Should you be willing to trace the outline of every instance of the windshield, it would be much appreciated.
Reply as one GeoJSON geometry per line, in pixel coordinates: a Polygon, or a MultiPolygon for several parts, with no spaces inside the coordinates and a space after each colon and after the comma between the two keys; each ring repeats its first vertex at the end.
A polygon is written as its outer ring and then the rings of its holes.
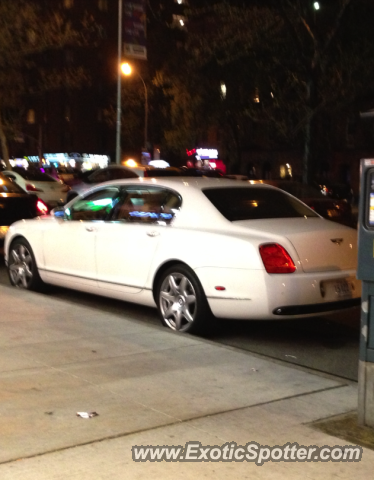
{"type": "Polygon", "coordinates": [[[9,179],[5,176],[0,174],[0,193],[9,193],[26,194],[26,193],[21,187],[11,180],[9,179]]]}
{"type": "Polygon", "coordinates": [[[218,188],[204,189],[203,192],[207,197],[226,219],[233,221],[256,219],[308,217],[319,217],[314,212],[305,205],[296,199],[291,197],[282,191],[277,189],[258,187],[253,186],[249,187],[240,187],[218,188]]]}

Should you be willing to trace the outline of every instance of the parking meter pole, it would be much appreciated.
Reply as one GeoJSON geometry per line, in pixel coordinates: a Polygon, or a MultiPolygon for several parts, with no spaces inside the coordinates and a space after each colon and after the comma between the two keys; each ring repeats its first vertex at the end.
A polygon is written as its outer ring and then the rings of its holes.
{"type": "Polygon", "coordinates": [[[358,230],[358,259],[357,278],[362,280],[362,289],[361,312],[359,365],[358,414],[358,424],[365,425],[374,428],[374,159],[361,159],[360,190],[359,215],[358,230]]]}

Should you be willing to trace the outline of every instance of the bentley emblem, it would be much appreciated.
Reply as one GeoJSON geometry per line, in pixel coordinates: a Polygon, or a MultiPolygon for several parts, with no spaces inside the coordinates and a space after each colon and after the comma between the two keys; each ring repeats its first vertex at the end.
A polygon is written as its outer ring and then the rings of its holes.
{"type": "Polygon", "coordinates": [[[343,242],[343,238],[337,238],[333,239],[330,239],[334,244],[339,245],[343,242]]]}

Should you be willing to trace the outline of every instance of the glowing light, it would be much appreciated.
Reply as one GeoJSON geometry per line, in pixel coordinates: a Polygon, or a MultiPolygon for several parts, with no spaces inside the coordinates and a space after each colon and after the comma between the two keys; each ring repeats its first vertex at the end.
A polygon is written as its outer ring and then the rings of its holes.
{"type": "Polygon", "coordinates": [[[153,166],[157,168],[163,168],[170,167],[170,164],[164,160],[153,160],[149,162],[149,165],[153,166]]]}
{"type": "Polygon", "coordinates": [[[95,206],[107,206],[111,204],[112,203],[112,199],[111,198],[107,198],[105,199],[101,199],[90,202],[91,203],[95,206]]]}
{"type": "Polygon", "coordinates": [[[210,159],[218,159],[218,150],[216,149],[200,148],[196,150],[196,152],[199,157],[204,157],[210,159]]]}
{"type": "Polygon", "coordinates": [[[314,8],[315,10],[319,10],[320,9],[320,5],[319,2],[314,2],[314,8]]]}
{"type": "Polygon", "coordinates": [[[181,24],[179,25],[184,26],[184,22],[181,18],[180,23],[181,24]]]}
{"type": "Polygon", "coordinates": [[[38,200],[37,204],[37,208],[41,214],[47,214],[48,212],[48,208],[46,204],[40,200],[38,200]]]}
{"type": "Polygon", "coordinates": [[[130,75],[132,73],[132,69],[130,65],[131,64],[126,63],[122,63],[124,64],[121,64],[121,68],[122,72],[126,75],[130,75]]]}
{"type": "Polygon", "coordinates": [[[8,230],[9,230],[9,226],[0,226],[0,238],[4,238],[8,230]]]}
{"type": "Polygon", "coordinates": [[[129,159],[125,161],[124,164],[125,165],[129,167],[135,167],[137,166],[137,162],[132,159],[129,159]]]}
{"type": "Polygon", "coordinates": [[[4,183],[2,179],[0,179],[0,185],[3,185],[4,183]]]}

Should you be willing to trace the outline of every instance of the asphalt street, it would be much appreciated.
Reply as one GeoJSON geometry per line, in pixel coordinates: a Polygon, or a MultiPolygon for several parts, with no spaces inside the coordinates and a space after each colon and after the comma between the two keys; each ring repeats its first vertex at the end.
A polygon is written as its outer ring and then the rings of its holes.
{"type": "MultiPolygon", "coordinates": [[[[267,357],[302,366],[317,372],[321,372],[357,382],[357,371],[358,361],[360,309],[356,308],[342,313],[299,320],[257,321],[217,321],[215,330],[206,335],[207,339],[222,344],[231,346],[267,357]]],[[[159,324],[159,320],[155,309],[56,287],[52,287],[46,295],[81,306],[85,305],[103,312],[123,314],[124,318],[129,315],[144,323],[151,324],[159,324]]],[[[0,285],[10,286],[2,255],[0,261],[0,285]]]]}

